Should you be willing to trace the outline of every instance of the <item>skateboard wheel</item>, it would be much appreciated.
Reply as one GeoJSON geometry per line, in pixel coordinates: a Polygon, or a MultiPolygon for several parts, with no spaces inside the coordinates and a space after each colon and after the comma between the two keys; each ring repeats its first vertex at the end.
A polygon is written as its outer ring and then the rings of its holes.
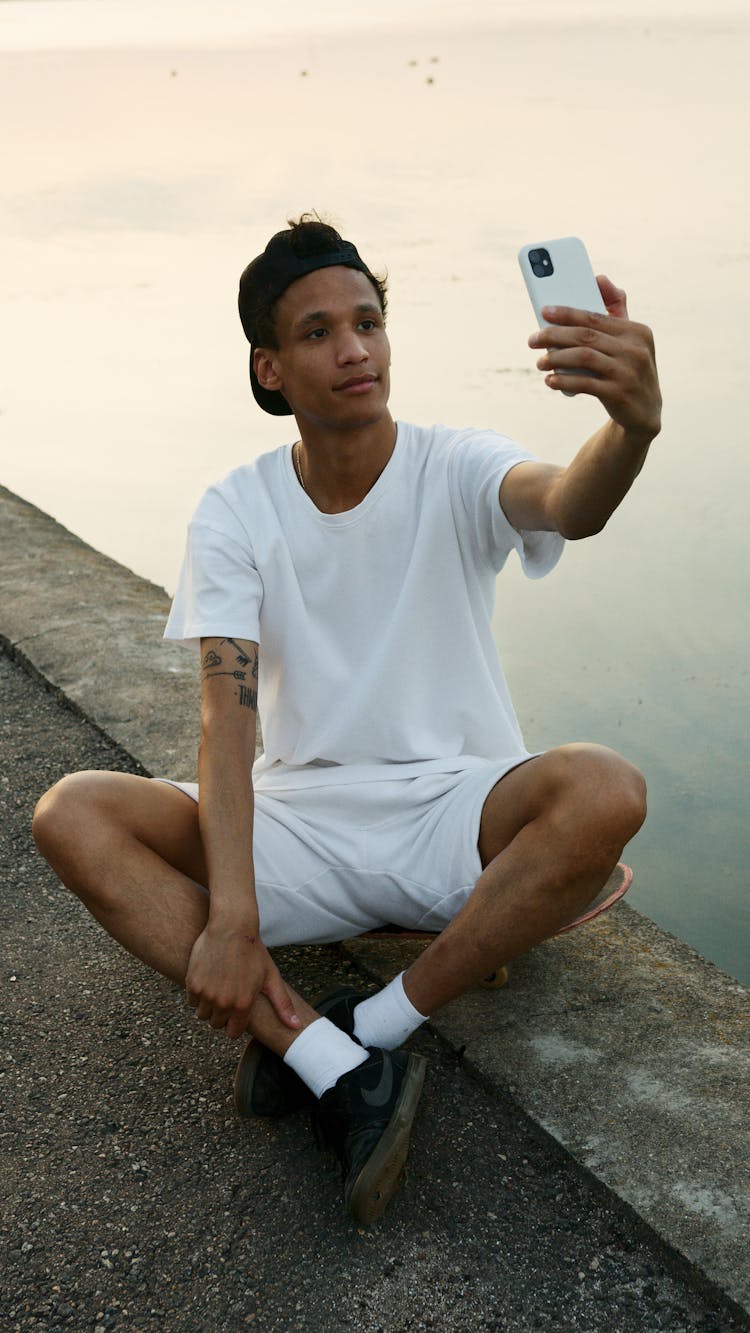
{"type": "Polygon", "coordinates": [[[508,978],[508,972],[506,966],[501,966],[479,982],[481,987],[487,989],[497,989],[502,987],[507,984],[508,978]]]}

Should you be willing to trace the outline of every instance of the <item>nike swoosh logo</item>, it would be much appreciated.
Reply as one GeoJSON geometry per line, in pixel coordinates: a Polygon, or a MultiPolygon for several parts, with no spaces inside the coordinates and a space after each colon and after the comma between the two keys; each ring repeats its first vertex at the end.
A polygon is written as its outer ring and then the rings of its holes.
{"type": "Polygon", "coordinates": [[[378,1085],[372,1090],[362,1089],[362,1098],[369,1105],[375,1107],[384,1105],[390,1098],[393,1086],[393,1071],[391,1058],[386,1054],[384,1058],[383,1067],[378,1085]]]}

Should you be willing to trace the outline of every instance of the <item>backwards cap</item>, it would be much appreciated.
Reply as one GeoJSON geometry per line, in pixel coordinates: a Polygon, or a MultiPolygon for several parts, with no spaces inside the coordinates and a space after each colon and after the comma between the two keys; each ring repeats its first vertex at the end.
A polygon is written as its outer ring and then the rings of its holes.
{"type": "Polygon", "coordinates": [[[274,415],[292,415],[292,409],[280,391],[267,390],[259,384],[253,365],[254,353],[257,342],[257,313],[259,309],[268,310],[293,282],[311,272],[331,266],[342,265],[364,272],[377,287],[376,279],[359,255],[354,245],[339,238],[333,248],[325,247],[316,253],[296,254],[293,242],[294,230],[288,229],[276,233],[268,243],[263,253],[255,258],[241,274],[238,299],[239,315],[245,335],[250,343],[250,380],[254,397],[263,410],[274,415]]]}

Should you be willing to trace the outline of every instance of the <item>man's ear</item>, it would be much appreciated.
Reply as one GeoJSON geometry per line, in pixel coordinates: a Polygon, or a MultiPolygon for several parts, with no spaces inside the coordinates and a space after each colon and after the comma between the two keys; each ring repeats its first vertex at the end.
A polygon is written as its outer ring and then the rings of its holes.
{"type": "Polygon", "coordinates": [[[277,391],[281,389],[282,382],[271,351],[261,348],[256,348],[253,355],[253,367],[258,381],[262,388],[272,391],[277,391]]]}

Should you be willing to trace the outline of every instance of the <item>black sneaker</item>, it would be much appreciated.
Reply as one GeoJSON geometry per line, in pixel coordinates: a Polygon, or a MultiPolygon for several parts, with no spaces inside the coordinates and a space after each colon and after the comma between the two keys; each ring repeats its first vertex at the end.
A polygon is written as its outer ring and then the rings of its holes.
{"type": "Polygon", "coordinates": [[[345,1203],[355,1219],[367,1225],[380,1216],[399,1184],[408,1151],[411,1126],[423,1085],[426,1063],[425,1058],[402,1050],[392,1052],[373,1048],[365,1062],[343,1076],[321,1098],[312,1114],[315,1135],[335,1152],[342,1164],[345,1203]]]}
{"type": "MultiPolygon", "coordinates": [[[[260,1117],[280,1118],[296,1111],[313,1109],[318,1101],[302,1080],[280,1057],[255,1039],[251,1039],[238,1063],[234,1081],[234,1102],[238,1114],[244,1117],[260,1117]]],[[[354,1009],[365,996],[348,987],[324,993],[312,1003],[321,1017],[326,1017],[349,1036],[353,1036],[354,1020],[354,1009]]]]}

